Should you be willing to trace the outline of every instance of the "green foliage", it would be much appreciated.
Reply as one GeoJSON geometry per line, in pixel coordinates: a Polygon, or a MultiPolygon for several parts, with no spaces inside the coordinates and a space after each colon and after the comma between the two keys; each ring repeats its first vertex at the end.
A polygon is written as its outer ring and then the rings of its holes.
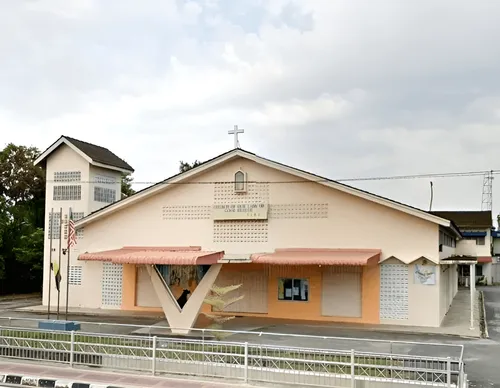
{"type": "Polygon", "coordinates": [[[179,171],[181,173],[183,173],[202,164],[203,163],[197,160],[196,160],[191,164],[187,162],[181,161],[180,160],[179,171]]]}
{"type": "Polygon", "coordinates": [[[33,147],[17,146],[9,143],[0,153],[0,294],[33,292],[41,290],[43,270],[43,256],[45,192],[45,180],[43,170],[38,166],[34,166],[34,161],[39,154],[38,150],[33,147]]]}
{"type": "Polygon", "coordinates": [[[133,178],[130,174],[124,174],[126,173],[122,174],[121,189],[121,193],[127,197],[132,195],[135,194],[135,190],[132,188],[132,184],[133,178]]]}
{"type": "MultiPolygon", "coordinates": [[[[224,287],[213,285],[210,290],[210,294],[205,298],[204,303],[208,304],[212,306],[212,312],[222,312],[229,306],[243,299],[245,295],[240,295],[236,297],[232,297],[228,298],[226,295],[240,288],[242,284],[232,285],[224,287]]],[[[227,334],[219,331],[223,328],[223,324],[235,318],[234,316],[227,316],[205,313],[203,314],[213,322],[207,327],[213,330],[212,335],[218,340],[223,339],[227,334]]]]}

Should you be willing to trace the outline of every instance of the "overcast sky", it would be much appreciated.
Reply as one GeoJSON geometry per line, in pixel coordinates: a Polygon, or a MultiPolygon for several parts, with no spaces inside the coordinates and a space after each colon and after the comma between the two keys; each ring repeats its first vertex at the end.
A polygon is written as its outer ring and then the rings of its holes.
{"type": "MultiPolygon", "coordinates": [[[[63,134],[107,147],[134,166],[136,181],[158,181],[177,172],[179,161],[205,160],[231,149],[234,141],[227,133],[236,123],[246,131],[239,137],[242,148],[269,158],[332,178],[500,169],[500,1],[490,0],[154,0],[0,0],[0,145],[11,142],[45,148],[63,134]]],[[[435,194],[434,209],[481,209],[482,178],[434,179],[435,194]]],[[[420,180],[361,183],[357,186],[427,210],[429,201],[429,178],[420,180]]],[[[500,211],[500,174],[494,184],[494,212],[500,211]]]]}

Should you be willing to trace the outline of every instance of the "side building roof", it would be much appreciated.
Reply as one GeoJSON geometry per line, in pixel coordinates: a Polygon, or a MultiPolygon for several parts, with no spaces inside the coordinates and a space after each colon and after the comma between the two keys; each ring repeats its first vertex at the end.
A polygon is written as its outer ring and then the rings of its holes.
{"type": "Polygon", "coordinates": [[[461,229],[484,229],[493,227],[492,213],[491,209],[487,211],[432,211],[431,213],[435,215],[452,221],[461,229]]]}
{"type": "Polygon", "coordinates": [[[79,154],[91,164],[97,166],[120,171],[127,173],[131,173],[135,171],[128,163],[106,148],[67,136],[63,135],[43,152],[41,154],[35,161],[35,165],[40,164],[45,165],[47,158],[62,145],[65,144],[79,154]]]}

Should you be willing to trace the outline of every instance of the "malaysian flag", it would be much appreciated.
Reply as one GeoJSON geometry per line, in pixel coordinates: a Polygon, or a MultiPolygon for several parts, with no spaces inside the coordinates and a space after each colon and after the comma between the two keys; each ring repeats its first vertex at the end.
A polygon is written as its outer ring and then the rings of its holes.
{"type": "Polygon", "coordinates": [[[68,233],[68,249],[74,246],[77,242],[75,227],[74,221],[73,218],[73,214],[71,208],[69,210],[68,233]]]}

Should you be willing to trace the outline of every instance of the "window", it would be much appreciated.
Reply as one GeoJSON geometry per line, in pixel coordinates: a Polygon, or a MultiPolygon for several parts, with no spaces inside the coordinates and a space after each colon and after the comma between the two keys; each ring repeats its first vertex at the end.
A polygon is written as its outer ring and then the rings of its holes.
{"type": "Polygon", "coordinates": [[[245,173],[241,171],[237,171],[235,174],[235,191],[238,192],[242,192],[246,191],[246,180],[245,173]]]}
{"type": "Polygon", "coordinates": [[[60,214],[59,212],[55,213],[55,212],[51,214],[49,213],[48,237],[50,239],[59,239],[61,234],[60,214]]]}
{"type": "Polygon", "coordinates": [[[451,236],[443,231],[440,231],[439,236],[439,244],[450,247],[454,247],[456,246],[456,242],[454,237],[451,236]]]}
{"type": "Polygon", "coordinates": [[[77,182],[81,181],[81,172],[79,171],[66,171],[62,172],[54,172],[54,181],[57,182],[77,182]]]}
{"type": "Polygon", "coordinates": [[[300,279],[282,278],[278,280],[278,300],[299,301],[308,301],[309,295],[309,288],[308,279],[300,279]]]}
{"type": "Polygon", "coordinates": [[[53,200],[57,201],[70,200],[81,200],[81,185],[65,185],[63,186],[53,186],[53,200]]]}
{"type": "Polygon", "coordinates": [[[115,202],[116,194],[116,190],[114,189],[98,187],[94,187],[94,201],[107,203],[111,203],[115,202]]]}

